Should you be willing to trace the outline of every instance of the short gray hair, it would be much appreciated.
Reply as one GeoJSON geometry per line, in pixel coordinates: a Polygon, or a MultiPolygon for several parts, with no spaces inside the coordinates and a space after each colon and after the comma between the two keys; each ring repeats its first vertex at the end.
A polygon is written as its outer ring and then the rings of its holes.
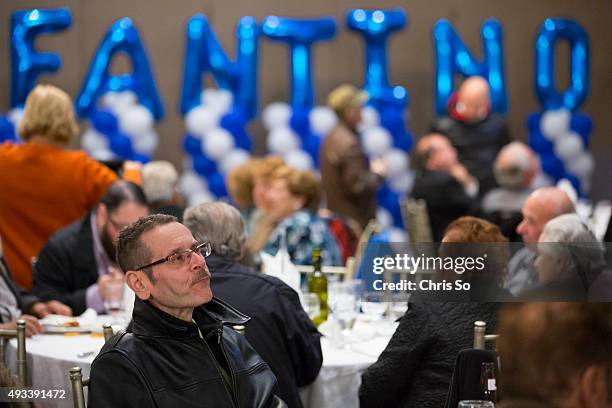
{"type": "Polygon", "coordinates": [[[529,153],[529,148],[521,142],[511,142],[500,150],[494,164],[494,173],[495,179],[500,186],[511,189],[515,188],[519,188],[523,186],[526,173],[530,170],[531,161],[527,153],[529,153]]]}
{"type": "Polygon", "coordinates": [[[153,161],[144,165],[142,169],[142,184],[144,192],[149,203],[154,203],[162,201],[169,201],[172,199],[178,179],[178,173],[172,164],[167,161],[153,161]]]}
{"type": "Polygon", "coordinates": [[[235,207],[223,202],[212,202],[210,203],[203,203],[189,208],[185,211],[183,223],[188,227],[196,239],[202,242],[211,242],[212,252],[218,256],[234,259],[240,258],[246,237],[245,223],[240,213],[235,207]]]}

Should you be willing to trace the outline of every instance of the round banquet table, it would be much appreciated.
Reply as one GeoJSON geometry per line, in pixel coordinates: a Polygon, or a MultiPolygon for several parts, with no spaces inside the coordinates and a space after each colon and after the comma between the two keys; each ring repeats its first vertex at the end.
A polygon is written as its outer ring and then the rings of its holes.
{"type": "MultiPolygon", "coordinates": [[[[327,408],[358,407],[358,391],[361,381],[361,375],[368,366],[375,362],[386,346],[398,323],[388,321],[370,322],[360,316],[357,321],[348,348],[336,346],[335,342],[326,337],[321,338],[323,357],[323,365],[317,379],[310,385],[301,389],[300,393],[305,407],[327,408]]],[[[72,408],[72,392],[69,377],[69,369],[75,366],[82,367],[83,378],[89,378],[91,364],[104,343],[103,337],[99,334],[41,334],[27,339],[27,347],[28,370],[30,383],[33,388],[62,388],[66,390],[67,400],[38,401],[42,407],[72,408]],[[95,353],[85,357],[78,358],[77,354],[91,351],[95,353]]],[[[16,340],[12,340],[7,351],[7,360],[11,368],[15,373],[16,359],[16,340]]]]}

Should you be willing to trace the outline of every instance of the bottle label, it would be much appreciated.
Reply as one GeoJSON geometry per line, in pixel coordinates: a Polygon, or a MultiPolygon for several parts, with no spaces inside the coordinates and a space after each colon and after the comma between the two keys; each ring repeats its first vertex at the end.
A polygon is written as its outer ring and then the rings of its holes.
{"type": "Polygon", "coordinates": [[[496,389],[496,379],[488,379],[487,388],[490,391],[495,391],[496,389]]]}

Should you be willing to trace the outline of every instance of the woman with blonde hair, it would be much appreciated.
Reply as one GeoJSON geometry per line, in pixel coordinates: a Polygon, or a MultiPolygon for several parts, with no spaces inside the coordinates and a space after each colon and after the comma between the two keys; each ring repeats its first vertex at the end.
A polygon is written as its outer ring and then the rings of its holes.
{"type": "Polygon", "coordinates": [[[71,98],[63,91],[51,85],[37,85],[27,97],[22,120],[19,125],[19,133],[25,144],[16,144],[8,142],[0,145],[0,188],[2,195],[0,202],[0,234],[3,238],[5,256],[17,283],[30,290],[32,282],[31,264],[33,259],[55,231],[81,217],[95,204],[117,177],[111,170],[88,156],[85,152],[64,150],[68,144],[77,134],[78,130],[71,98]]]}
{"type": "Polygon", "coordinates": [[[267,216],[278,225],[272,230],[257,229],[253,233],[251,242],[264,242],[263,251],[275,255],[280,248],[285,244],[293,264],[311,264],[312,250],[320,247],[323,265],[342,265],[339,248],[325,221],[317,215],[320,197],[320,189],[319,182],[312,173],[295,169],[285,165],[277,168],[271,176],[270,185],[265,197],[268,207],[267,216]]]}

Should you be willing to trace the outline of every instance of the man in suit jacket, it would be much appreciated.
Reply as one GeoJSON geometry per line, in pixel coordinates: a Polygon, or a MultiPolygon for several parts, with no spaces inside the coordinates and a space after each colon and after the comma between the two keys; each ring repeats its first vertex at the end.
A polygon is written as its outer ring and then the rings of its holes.
{"type": "Polygon", "coordinates": [[[412,193],[413,198],[426,200],[434,241],[439,241],[442,237],[445,229],[448,224],[460,216],[477,214],[479,203],[478,198],[479,185],[477,181],[458,160],[457,152],[446,136],[439,134],[429,134],[422,137],[416,145],[416,161],[419,168],[412,193]]]}
{"type": "Polygon", "coordinates": [[[70,306],[75,314],[80,314],[87,308],[92,308],[98,312],[104,312],[105,289],[111,281],[122,281],[123,277],[116,265],[114,241],[123,227],[148,214],[145,196],[141,188],[131,182],[117,181],[103,197],[95,210],[83,218],[55,233],[50,239],[40,253],[33,269],[33,293],[44,300],[58,300],[70,306]]]}

